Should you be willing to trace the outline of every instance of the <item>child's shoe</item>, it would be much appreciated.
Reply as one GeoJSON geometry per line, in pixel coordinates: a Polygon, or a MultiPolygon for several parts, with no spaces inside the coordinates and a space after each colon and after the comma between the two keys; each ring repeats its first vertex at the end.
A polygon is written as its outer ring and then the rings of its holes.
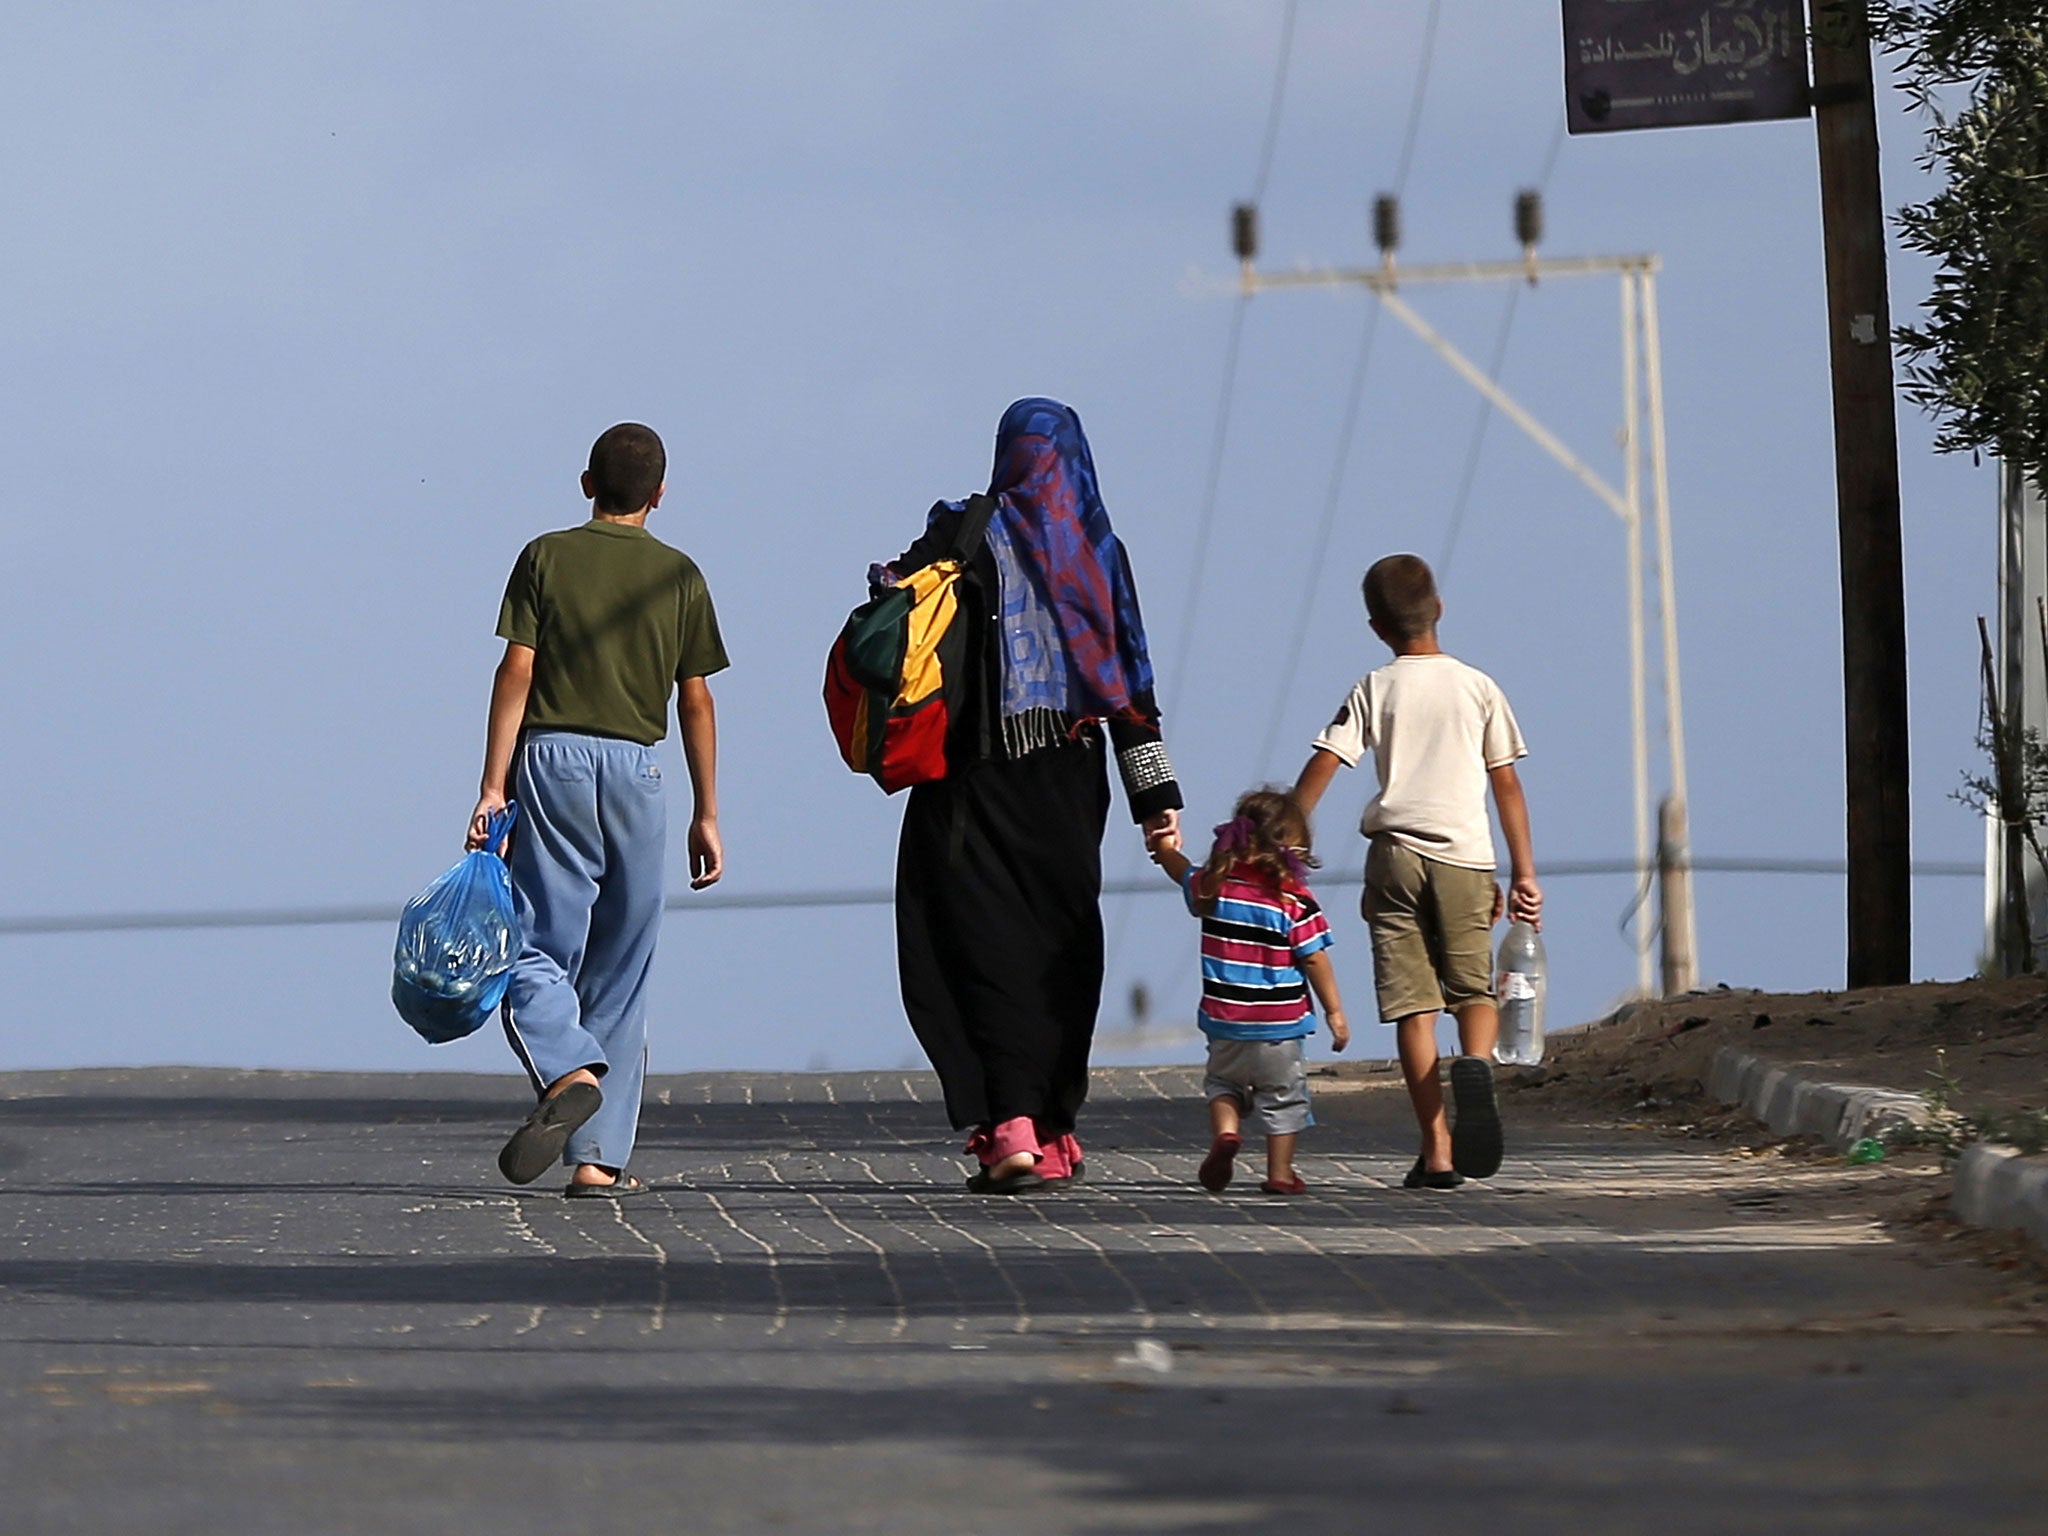
{"type": "Polygon", "coordinates": [[[1216,1136],[1208,1153],[1198,1170],[1198,1180],[1202,1187],[1212,1192],[1220,1192],[1230,1184],[1234,1171],[1234,1162],[1242,1144],[1241,1135],[1234,1133],[1222,1133],[1216,1136]]]}
{"type": "Polygon", "coordinates": [[[1297,1196],[1305,1193],[1306,1188],[1305,1181],[1297,1174],[1283,1181],[1269,1177],[1262,1181],[1261,1187],[1262,1191],[1269,1194],[1287,1196],[1297,1196]]]}
{"type": "Polygon", "coordinates": [[[1485,1179],[1498,1171],[1503,1157],[1503,1140],[1490,1063],[1477,1056],[1461,1056],[1454,1060],[1449,1071],[1456,1115],[1451,1129],[1452,1159],[1454,1170],[1470,1178],[1485,1179]]]}
{"type": "Polygon", "coordinates": [[[1417,1161],[1402,1181],[1403,1187],[1411,1189],[1424,1188],[1436,1190],[1456,1189],[1465,1181],[1465,1176],[1454,1169],[1439,1171],[1428,1170],[1424,1158],[1418,1157],[1417,1161]]]}

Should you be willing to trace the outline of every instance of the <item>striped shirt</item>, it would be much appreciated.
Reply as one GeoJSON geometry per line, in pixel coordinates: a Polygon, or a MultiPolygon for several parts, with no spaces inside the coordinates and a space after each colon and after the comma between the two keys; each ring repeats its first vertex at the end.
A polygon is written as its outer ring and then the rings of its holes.
{"type": "Polygon", "coordinates": [[[1276,890],[1261,880],[1235,878],[1235,871],[1225,874],[1212,912],[1200,912],[1194,887],[1201,870],[1194,866],[1184,877],[1184,893],[1190,910],[1201,918],[1202,997],[1198,1022],[1210,1038],[1245,1040],[1287,1040],[1315,1033],[1307,983],[1297,961],[1330,946],[1332,938],[1326,918],[1313,896],[1303,889],[1276,890]]]}

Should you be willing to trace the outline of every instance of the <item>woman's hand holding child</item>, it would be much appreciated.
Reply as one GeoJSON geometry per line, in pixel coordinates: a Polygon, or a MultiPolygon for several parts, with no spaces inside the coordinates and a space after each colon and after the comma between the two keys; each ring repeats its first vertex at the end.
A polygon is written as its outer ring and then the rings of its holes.
{"type": "Polygon", "coordinates": [[[1169,839],[1172,847],[1178,849],[1180,845],[1179,810],[1170,809],[1155,814],[1144,821],[1141,826],[1148,852],[1154,851],[1156,842],[1169,839]]]}
{"type": "Polygon", "coordinates": [[[1171,879],[1178,885],[1192,866],[1182,847],[1182,840],[1177,822],[1155,828],[1148,822],[1146,834],[1146,847],[1151,860],[1171,879]]]}

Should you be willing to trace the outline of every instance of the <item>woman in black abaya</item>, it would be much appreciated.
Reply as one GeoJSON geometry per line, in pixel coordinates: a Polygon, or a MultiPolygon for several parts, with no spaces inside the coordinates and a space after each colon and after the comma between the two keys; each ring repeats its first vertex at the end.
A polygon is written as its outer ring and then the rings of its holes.
{"type": "MultiPolygon", "coordinates": [[[[968,688],[948,736],[949,777],[911,789],[899,846],[896,900],[900,980],[908,1019],[942,1080],[948,1113],[982,1166],[968,1186],[983,1193],[1014,1193],[1080,1175],[1083,1151],[1074,1135],[1103,978],[1100,847],[1110,803],[1105,758],[1114,755],[1133,819],[1151,833],[1175,828],[1182,798],[1163,745],[1142,621],[1123,548],[1110,526],[1079,417],[1060,402],[1033,397],[1012,404],[998,428],[988,527],[959,586],[968,688]]],[[[889,568],[899,577],[954,554],[964,503],[935,506],[926,534],[889,568]]]]}

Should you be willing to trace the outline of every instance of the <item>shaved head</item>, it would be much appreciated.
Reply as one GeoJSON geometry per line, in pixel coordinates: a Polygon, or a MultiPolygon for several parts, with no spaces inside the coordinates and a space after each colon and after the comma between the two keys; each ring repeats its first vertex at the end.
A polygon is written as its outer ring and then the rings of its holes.
{"type": "Polygon", "coordinates": [[[1413,554],[1395,554],[1375,562],[1365,575],[1362,591],[1369,616],[1388,637],[1402,642],[1417,639],[1433,631],[1440,616],[1439,596],[1432,571],[1427,563],[1413,554]]]}
{"type": "Polygon", "coordinates": [[[598,511],[616,515],[635,513],[649,506],[665,479],[666,457],[662,441],[652,429],[637,423],[622,423],[609,428],[593,444],[588,465],[592,492],[598,511]]]}

